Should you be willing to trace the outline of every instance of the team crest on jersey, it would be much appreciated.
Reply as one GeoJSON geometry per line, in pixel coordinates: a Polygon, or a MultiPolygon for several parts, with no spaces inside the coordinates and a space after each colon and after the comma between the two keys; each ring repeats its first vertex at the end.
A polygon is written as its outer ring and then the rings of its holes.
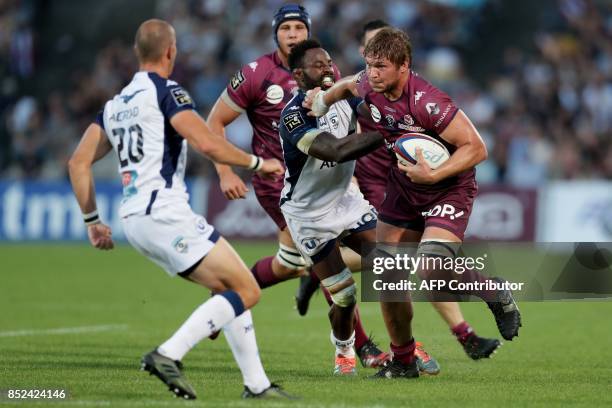
{"type": "Polygon", "coordinates": [[[184,237],[180,236],[179,236],[172,241],[172,245],[178,253],[186,253],[188,250],[188,245],[185,241],[184,237]]]}
{"type": "Polygon", "coordinates": [[[185,105],[193,103],[192,102],[192,100],[189,94],[183,88],[179,87],[175,88],[174,88],[170,91],[175,102],[177,106],[181,106],[185,105]]]}
{"type": "Polygon", "coordinates": [[[372,118],[376,123],[380,122],[382,115],[381,117],[381,113],[378,109],[374,104],[370,104],[369,106],[371,113],[372,118]]]}
{"type": "Polygon", "coordinates": [[[307,254],[311,254],[318,246],[320,241],[318,238],[310,237],[301,240],[301,243],[303,247],[304,247],[307,254]]]}
{"type": "Polygon", "coordinates": [[[436,115],[440,113],[440,109],[437,103],[431,102],[426,104],[426,109],[429,115],[436,115]]]}
{"type": "Polygon", "coordinates": [[[266,91],[266,101],[270,103],[271,104],[275,105],[279,103],[283,100],[284,94],[283,88],[278,85],[274,84],[268,87],[266,91]]]}
{"type": "Polygon", "coordinates": [[[301,112],[297,111],[296,111],[283,116],[283,122],[287,129],[291,132],[295,129],[305,124],[305,122],[301,114],[301,112]]]}
{"type": "Polygon", "coordinates": [[[258,64],[255,60],[254,62],[252,62],[248,64],[249,66],[252,70],[254,72],[256,71],[258,64]]]}
{"type": "Polygon", "coordinates": [[[231,79],[230,81],[230,85],[233,90],[236,90],[245,80],[244,76],[241,70],[238,70],[231,79]]]}
{"type": "Polygon", "coordinates": [[[204,234],[206,231],[206,227],[207,225],[205,220],[203,217],[199,217],[196,223],[196,229],[199,234],[204,234]]]}

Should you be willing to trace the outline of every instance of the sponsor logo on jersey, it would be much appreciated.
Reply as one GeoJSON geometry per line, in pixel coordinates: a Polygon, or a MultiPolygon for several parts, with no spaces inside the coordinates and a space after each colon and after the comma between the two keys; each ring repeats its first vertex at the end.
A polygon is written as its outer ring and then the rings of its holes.
{"type": "Polygon", "coordinates": [[[407,114],[403,116],[403,121],[397,124],[398,128],[412,132],[421,132],[425,131],[425,129],[419,126],[414,126],[415,122],[413,117],[411,115],[407,114]]]}
{"type": "Polygon", "coordinates": [[[256,71],[258,64],[255,60],[254,62],[249,63],[248,65],[252,70],[254,72],[256,71]]]}
{"type": "Polygon", "coordinates": [[[230,81],[230,85],[233,90],[236,90],[245,80],[245,78],[241,70],[238,70],[231,79],[230,81]]]}
{"type": "Polygon", "coordinates": [[[284,95],[284,91],[283,90],[279,85],[273,84],[268,87],[266,91],[266,101],[274,105],[280,103],[283,99],[284,95]]]}
{"type": "Polygon", "coordinates": [[[422,97],[425,93],[425,91],[416,91],[415,94],[414,100],[415,106],[418,102],[422,97]]]}
{"type": "Polygon", "coordinates": [[[381,118],[381,114],[377,107],[373,104],[370,104],[369,106],[371,113],[372,118],[376,123],[380,122],[381,118]]]}
{"type": "Polygon", "coordinates": [[[181,106],[185,105],[193,103],[192,102],[192,100],[189,94],[183,88],[179,87],[175,88],[174,88],[170,91],[177,106],[181,106]]]}
{"type": "Polygon", "coordinates": [[[120,97],[123,101],[126,104],[139,93],[145,91],[145,89],[140,89],[138,90],[137,90],[133,93],[129,95],[120,95],[120,97]]]}
{"type": "MultiPolygon", "coordinates": [[[[442,115],[439,119],[434,125],[435,128],[439,127],[444,120],[447,116],[452,107],[449,103],[444,111],[442,115]]],[[[438,111],[439,113],[439,109],[438,107],[438,111]]]]}
{"type": "Polygon", "coordinates": [[[393,116],[394,115],[388,114],[384,116],[386,117],[385,118],[389,127],[393,127],[395,124],[395,120],[393,116]]]}
{"type": "Polygon", "coordinates": [[[305,122],[302,116],[300,111],[296,111],[283,116],[283,122],[287,129],[291,132],[295,129],[305,124],[305,122]]]}
{"type": "Polygon", "coordinates": [[[383,106],[385,107],[383,109],[387,111],[395,113],[396,111],[395,109],[387,106],[383,106]]]}
{"type": "Polygon", "coordinates": [[[432,208],[427,211],[421,213],[423,217],[439,217],[443,218],[447,216],[452,220],[454,220],[464,215],[466,213],[462,210],[458,212],[454,206],[450,204],[438,204],[432,208]]]}
{"type": "Polygon", "coordinates": [[[435,115],[439,113],[440,111],[440,109],[437,103],[431,102],[426,104],[426,109],[429,115],[435,115]]]}
{"type": "Polygon", "coordinates": [[[179,236],[172,241],[172,245],[178,253],[186,253],[188,250],[188,245],[185,241],[184,237],[180,236],[179,236]]]}

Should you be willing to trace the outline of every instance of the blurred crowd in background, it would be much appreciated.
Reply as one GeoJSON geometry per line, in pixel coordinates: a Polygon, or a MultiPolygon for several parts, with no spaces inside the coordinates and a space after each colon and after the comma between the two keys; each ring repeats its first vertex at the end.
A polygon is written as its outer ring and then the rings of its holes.
{"type": "MultiPolygon", "coordinates": [[[[593,0],[552,0],[552,6],[538,20],[539,26],[529,30],[528,45],[515,43],[511,34],[494,53],[486,52],[488,17],[498,12],[504,0],[388,0],[384,1],[340,0],[328,1],[308,0],[302,2],[312,15],[314,36],[321,40],[343,73],[350,74],[362,69],[363,63],[358,51],[361,27],[368,20],[380,18],[408,32],[413,42],[413,69],[451,95],[473,121],[488,145],[490,159],[477,168],[480,183],[505,183],[521,186],[539,185],[551,179],[612,178],[612,3],[593,0]]],[[[21,85],[45,69],[44,63],[36,60],[37,34],[35,1],[0,0],[0,178],[26,178],[59,179],[66,177],[65,164],[85,128],[107,100],[129,82],[137,66],[130,39],[112,41],[99,49],[90,66],[72,72],[49,93],[23,92],[21,85]]],[[[176,29],[179,54],[173,78],[189,90],[201,113],[206,116],[231,75],[242,65],[275,48],[271,31],[271,21],[274,10],[286,2],[274,0],[198,0],[155,2],[150,14],[170,21],[176,29]]],[[[244,118],[231,128],[231,140],[243,147],[249,147],[251,132],[244,118]]],[[[211,174],[211,167],[205,160],[196,160],[191,174],[211,174]]],[[[115,162],[110,161],[98,171],[103,176],[116,177],[115,162]]],[[[519,37],[522,27],[513,27],[519,37]]]]}

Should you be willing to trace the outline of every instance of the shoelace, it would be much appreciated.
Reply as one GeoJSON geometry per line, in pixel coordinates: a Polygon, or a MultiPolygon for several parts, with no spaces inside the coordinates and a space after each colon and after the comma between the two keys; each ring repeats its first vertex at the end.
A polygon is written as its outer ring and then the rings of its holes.
{"type": "Polygon", "coordinates": [[[431,358],[428,353],[424,350],[423,345],[421,342],[416,342],[415,354],[425,363],[427,363],[431,358]]]}
{"type": "Polygon", "coordinates": [[[345,357],[341,356],[337,356],[335,361],[336,365],[336,366],[340,366],[340,371],[343,372],[351,371],[355,368],[356,364],[356,360],[353,358],[345,357]]]}

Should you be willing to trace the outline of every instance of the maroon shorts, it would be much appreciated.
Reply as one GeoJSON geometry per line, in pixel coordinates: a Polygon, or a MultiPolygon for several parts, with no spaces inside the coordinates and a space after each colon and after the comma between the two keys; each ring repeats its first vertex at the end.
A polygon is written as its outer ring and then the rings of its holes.
{"type": "Polygon", "coordinates": [[[252,184],[258,201],[262,207],[275,223],[278,226],[279,230],[283,230],[288,226],[280,209],[280,196],[284,185],[283,178],[277,181],[262,179],[259,175],[255,174],[252,179],[252,184]]]}
{"type": "Polygon", "coordinates": [[[440,189],[434,187],[430,189],[419,187],[418,189],[410,188],[408,183],[400,178],[407,176],[394,168],[391,172],[387,185],[386,196],[379,213],[379,221],[409,230],[422,231],[429,226],[442,228],[451,232],[463,241],[464,235],[477,191],[477,185],[473,175],[462,177],[457,177],[457,182],[440,189]]]}
{"type": "Polygon", "coordinates": [[[367,179],[363,179],[357,178],[360,190],[366,199],[376,210],[380,209],[385,197],[386,180],[385,182],[378,181],[372,181],[367,179]]]}

